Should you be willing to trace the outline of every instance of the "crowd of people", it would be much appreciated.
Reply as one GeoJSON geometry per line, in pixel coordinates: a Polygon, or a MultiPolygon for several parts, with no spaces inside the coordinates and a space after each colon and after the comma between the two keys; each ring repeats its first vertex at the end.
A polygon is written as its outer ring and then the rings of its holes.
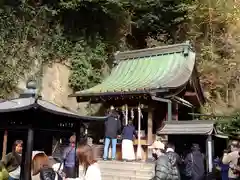
{"type": "MultiPolygon", "coordinates": [[[[101,173],[100,168],[94,156],[94,152],[91,146],[86,144],[80,145],[76,148],[76,136],[74,135],[69,138],[69,145],[63,150],[62,159],[59,163],[52,164],[48,156],[42,151],[33,151],[32,156],[32,161],[31,174],[32,180],[101,180],[101,173]],[[79,169],[77,174],[75,169],[79,169]]],[[[176,153],[174,144],[168,143],[164,143],[159,140],[153,143],[149,148],[152,149],[152,155],[155,160],[155,174],[152,180],[204,180],[206,177],[205,165],[206,159],[198,144],[192,144],[191,151],[183,158],[176,153]]],[[[105,123],[105,143],[104,147],[103,160],[109,160],[109,148],[110,142],[112,147],[111,156],[110,160],[115,160],[116,156],[116,151],[117,137],[120,132],[122,135],[122,159],[125,161],[135,161],[135,155],[133,145],[133,138],[137,136],[136,132],[131,120],[128,123],[121,131],[121,124],[117,115],[112,111],[108,119],[105,123]]],[[[240,179],[240,145],[239,141],[232,141],[229,149],[224,151],[222,158],[218,158],[214,160],[215,166],[222,173],[221,180],[235,180],[240,179]]],[[[2,158],[0,162],[0,180],[20,180],[22,158],[23,140],[16,140],[13,144],[12,151],[2,158]]]]}
{"type": "MultiPolygon", "coordinates": [[[[51,161],[44,151],[33,151],[32,155],[32,159],[31,176],[32,180],[101,180],[101,174],[100,169],[95,158],[94,157],[94,153],[92,147],[88,145],[81,145],[75,149],[76,136],[74,135],[70,137],[70,142],[69,146],[64,149],[63,158],[62,162],[58,163],[52,165],[51,161]],[[77,157],[77,161],[79,166],[79,174],[76,178],[75,168],[76,166],[75,161],[75,157],[77,157]]],[[[16,140],[13,145],[12,152],[8,153],[3,159],[0,164],[0,180],[19,180],[21,173],[22,154],[23,140],[16,140]]]]}
{"type": "Polygon", "coordinates": [[[204,178],[205,173],[204,162],[204,155],[200,152],[200,148],[198,144],[193,144],[191,149],[191,153],[190,151],[185,158],[181,158],[175,151],[175,147],[172,143],[168,143],[165,148],[165,144],[160,141],[155,141],[151,147],[149,148],[152,148],[153,156],[155,158],[156,162],[155,171],[155,175],[152,180],[178,180],[182,179],[189,180],[203,180],[204,178]]]}

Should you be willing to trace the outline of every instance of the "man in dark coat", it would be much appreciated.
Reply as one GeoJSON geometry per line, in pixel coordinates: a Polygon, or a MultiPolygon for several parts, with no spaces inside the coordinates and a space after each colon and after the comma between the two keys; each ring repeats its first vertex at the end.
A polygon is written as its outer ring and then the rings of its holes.
{"type": "Polygon", "coordinates": [[[175,152],[175,148],[174,144],[170,143],[167,144],[166,154],[169,160],[171,165],[171,169],[178,174],[179,180],[180,178],[179,166],[181,165],[181,162],[182,164],[180,156],[175,152]]]}
{"type": "Polygon", "coordinates": [[[191,180],[203,180],[204,178],[204,172],[205,174],[204,167],[204,155],[200,152],[200,148],[198,144],[193,144],[191,150],[191,151],[186,157],[185,161],[186,169],[186,173],[187,177],[191,180]]]}
{"type": "Polygon", "coordinates": [[[111,141],[112,155],[111,157],[113,161],[116,157],[116,151],[117,137],[118,133],[121,129],[121,123],[119,119],[119,117],[117,113],[114,109],[112,106],[110,112],[108,119],[105,122],[105,137],[104,152],[103,159],[106,160],[108,159],[109,147],[111,141]]]}
{"type": "Polygon", "coordinates": [[[152,148],[153,152],[153,156],[155,157],[156,161],[155,171],[155,175],[152,180],[179,180],[180,178],[179,173],[177,170],[177,168],[173,168],[172,163],[176,163],[176,158],[173,156],[171,154],[169,158],[165,153],[165,146],[162,142],[158,141],[155,141],[152,146],[149,147],[152,148]]]}

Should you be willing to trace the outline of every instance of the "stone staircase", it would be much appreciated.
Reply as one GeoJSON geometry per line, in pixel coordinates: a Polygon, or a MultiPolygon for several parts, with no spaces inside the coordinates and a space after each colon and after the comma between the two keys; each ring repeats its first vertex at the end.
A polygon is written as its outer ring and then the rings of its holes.
{"type": "Polygon", "coordinates": [[[153,177],[154,173],[154,163],[136,162],[130,162],[110,161],[101,161],[103,160],[97,162],[99,163],[102,175],[102,180],[149,180],[153,177]]]}

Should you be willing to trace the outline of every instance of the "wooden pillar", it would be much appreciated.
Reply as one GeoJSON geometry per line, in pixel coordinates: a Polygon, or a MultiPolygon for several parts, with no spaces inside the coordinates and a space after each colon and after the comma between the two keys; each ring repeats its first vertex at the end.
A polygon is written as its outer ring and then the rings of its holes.
{"type": "MultiPolygon", "coordinates": [[[[153,143],[153,109],[149,108],[148,111],[148,119],[147,123],[148,121],[147,126],[148,130],[147,133],[148,131],[147,138],[147,144],[150,145],[153,143]]],[[[147,151],[147,159],[152,159],[152,150],[148,148],[147,151]]]]}
{"type": "Polygon", "coordinates": [[[153,137],[152,139],[153,135],[153,110],[150,108],[149,107],[148,114],[148,119],[147,123],[148,121],[147,125],[148,123],[147,129],[148,127],[147,142],[150,146],[153,142],[153,137]]]}
{"type": "Polygon", "coordinates": [[[29,128],[28,131],[28,136],[26,150],[25,156],[24,169],[23,167],[24,171],[24,176],[22,180],[30,180],[31,178],[31,166],[32,156],[33,146],[34,134],[34,130],[31,128],[29,128]]]}
{"type": "Polygon", "coordinates": [[[212,139],[212,135],[208,135],[206,142],[207,142],[207,147],[206,145],[207,151],[207,170],[209,174],[210,172],[210,175],[213,171],[213,146],[212,139]]]}
{"type": "Polygon", "coordinates": [[[8,136],[8,132],[6,129],[4,132],[3,143],[3,147],[2,156],[2,160],[4,160],[6,156],[7,148],[7,142],[8,136]]]}

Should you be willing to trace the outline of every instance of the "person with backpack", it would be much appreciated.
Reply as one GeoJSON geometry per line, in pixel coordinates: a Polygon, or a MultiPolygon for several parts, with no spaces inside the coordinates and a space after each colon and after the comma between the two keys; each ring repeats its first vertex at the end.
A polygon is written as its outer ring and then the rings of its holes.
{"type": "Polygon", "coordinates": [[[160,141],[155,141],[149,148],[153,149],[152,150],[153,156],[156,160],[155,170],[155,174],[152,180],[179,180],[180,178],[179,174],[176,170],[176,168],[173,168],[174,161],[176,161],[175,157],[171,156],[171,157],[166,155],[165,152],[165,145],[160,141]]]}
{"type": "Polygon", "coordinates": [[[184,162],[185,162],[185,176],[190,180],[203,180],[204,178],[205,171],[204,162],[204,155],[200,152],[200,148],[198,144],[193,144],[191,150],[191,152],[187,154],[187,155],[184,162]]]}
{"type": "Polygon", "coordinates": [[[76,136],[74,135],[72,135],[69,140],[70,143],[69,146],[64,149],[63,156],[63,171],[66,175],[67,178],[74,178],[75,176],[75,159],[76,155],[75,150],[76,136]]]}
{"type": "Polygon", "coordinates": [[[181,163],[181,160],[179,155],[175,152],[175,148],[174,144],[170,143],[167,144],[166,154],[169,159],[171,167],[170,165],[170,167],[173,175],[174,174],[178,176],[178,179],[180,179],[180,176],[179,167],[181,163]]]}
{"type": "Polygon", "coordinates": [[[33,151],[32,164],[32,180],[62,180],[62,177],[56,172],[53,169],[50,165],[49,159],[47,155],[44,152],[38,151],[34,152],[33,151]]]}

